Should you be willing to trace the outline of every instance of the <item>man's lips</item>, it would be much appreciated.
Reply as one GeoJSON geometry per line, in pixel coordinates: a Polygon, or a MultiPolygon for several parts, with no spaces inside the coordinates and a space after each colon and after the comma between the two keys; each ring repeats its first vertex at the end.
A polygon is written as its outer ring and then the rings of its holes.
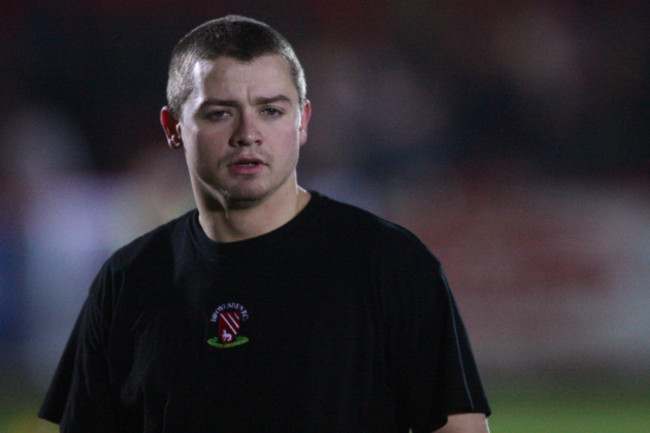
{"type": "Polygon", "coordinates": [[[240,157],[227,164],[228,168],[231,173],[238,175],[247,175],[259,173],[265,165],[264,161],[258,158],[254,157],[240,157]]]}
{"type": "Polygon", "coordinates": [[[232,162],[229,163],[228,166],[247,166],[260,165],[264,165],[264,163],[261,159],[253,157],[240,157],[242,158],[238,158],[232,162]]]}

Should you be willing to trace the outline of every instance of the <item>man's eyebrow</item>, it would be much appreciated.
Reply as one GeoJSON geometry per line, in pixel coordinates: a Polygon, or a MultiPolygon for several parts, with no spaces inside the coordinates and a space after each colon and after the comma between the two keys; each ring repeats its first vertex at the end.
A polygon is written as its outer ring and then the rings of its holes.
{"type": "Polygon", "coordinates": [[[206,99],[200,103],[200,108],[202,108],[208,106],[221,106],[234,107],[239,105],[238,101],[226,99],[210,98],[208,98],[206,99]]]}
{"type": "MultiPolygon", "coordinates": [[[[208,98],[200,103],[199,109],[212,106],[237,107],[241,105],[238,101],[230,99],[208,98]]],[[[260,96],[253,100],[254,105],[264,105],[276,103],[281,102],[285,102],[291,104],[294,102],[288,96],[281,94],[269,97],[260,96]]]]}
{"type": "Polygon", "coordinates": [[[282,94],[270,97],[259,97],[254,100],[256,106],[257,105],[263,105],[270,104],[278,102],[283,102],[292,103],[292,100],[287,96],[282,94]]]}

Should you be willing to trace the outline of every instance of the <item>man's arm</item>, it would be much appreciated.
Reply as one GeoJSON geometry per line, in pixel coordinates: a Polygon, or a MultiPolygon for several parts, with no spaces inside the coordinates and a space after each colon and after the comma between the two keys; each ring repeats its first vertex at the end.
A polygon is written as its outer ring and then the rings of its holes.
{"type": "Polygon", "coordinates": [[[433,433],[489,433],[488,423],[485,415],[476,413],[465,413],[463,414],[449,415],[447,424],[433,433]]]}

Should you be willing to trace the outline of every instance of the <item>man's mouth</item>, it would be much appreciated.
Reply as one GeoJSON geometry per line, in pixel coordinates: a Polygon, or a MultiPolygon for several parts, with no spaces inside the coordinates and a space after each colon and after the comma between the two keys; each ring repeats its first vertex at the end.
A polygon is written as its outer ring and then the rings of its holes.
{"type": "Polygon", "coordinates": [[[228,165],[233,166],[253,166],[262,165],[263,163],[264,162],[259,159],[255,158],[240,158],[228,165]]]}
{"type": "Polygon", "coordinates": [[[229,169],[236,174],[254,174],[258,172],[264,164],[264,161],[257,158],[247,157],[243,157],[235,160],[228,165],[229,169]]]}

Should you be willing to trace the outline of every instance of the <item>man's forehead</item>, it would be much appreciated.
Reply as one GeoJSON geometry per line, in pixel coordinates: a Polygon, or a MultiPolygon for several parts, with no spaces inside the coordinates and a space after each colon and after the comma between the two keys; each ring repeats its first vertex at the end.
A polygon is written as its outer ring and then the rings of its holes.
{"type": "Polygon", "coordinates": [[[229,95],[219,95],[213,93],[228,93],[243,88],[251,90],[253,88],[261,94],[256,96],[270,97],[282,94],[292,99],[298,99],[299,95],[291,75],[291,70],[287,61],[281,55],[270,54],[254,58],[250,61],[244,61],[230,57],[223,56],[215,59],[200,59],[195,61],[192,70],[194,92],[198,92],[198,96],[206,96],[224,97],[229,95]]]}
{"type": "Polygon", "coordinates": [[[291,79],[291,69],[287,60],[278,54],[267,54],[255,57],[250,60],[243,60],[227,56],[222,56],[212,59],[199,59],[195,60],[192,68],[192,74],[198,78],[204,78],[212,74],[219,74],[216,76],[226,76],[229,74],[238,74],[243,70],[254,70],[262,74],[275,75],[279,74],[282,75],[286,74],[287,79],[291,79]]]}

